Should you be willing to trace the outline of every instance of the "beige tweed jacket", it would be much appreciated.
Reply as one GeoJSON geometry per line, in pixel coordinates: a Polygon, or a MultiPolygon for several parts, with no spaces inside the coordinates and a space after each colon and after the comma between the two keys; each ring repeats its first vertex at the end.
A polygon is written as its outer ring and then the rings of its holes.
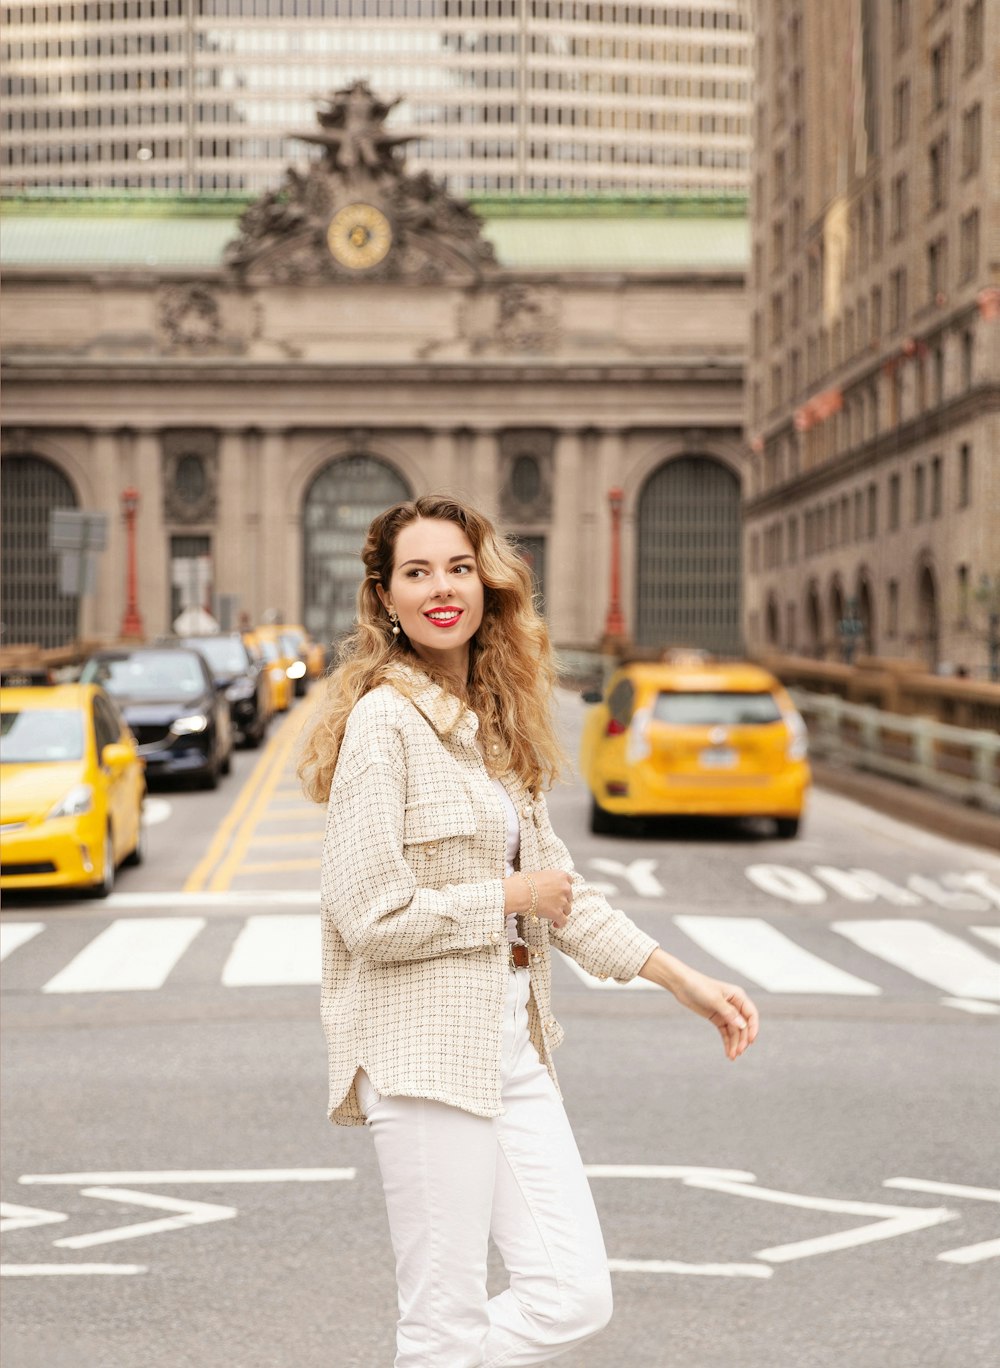
{"type": "MultiPolygon", "coordinates": [[[[322,961],[321,1014],[329,1050],[329,1117],[336,1124],[359,1125],[366,1120],[354,1086],[357,1070],[364,1067],[378,1093],[432,1098],[485,1117],[501,1115],[500,1068],[504,1003],[509,971],[504,924],[505,812],[476,743],[478,718],[425,675],[406,665],[400,690],[385,683],[361,698],[349,717],[331,788],[321,873],[322,961]]],[[[524,929],[530,949],[529,1034],[555,1081],[551,1053],[564,1037],[551,1008],[550,943],[572,956],[592,975],[626,981],[634,978],[657,943],[574,872],[571,857],[552,829],[544,797],[534,798],[522,782],[509,774],[502,779],[520,816],[520,860],[525,869],[561,868],[572,872],[572,910],[567,926],[558,932],[544,919],[524,929]]]]}

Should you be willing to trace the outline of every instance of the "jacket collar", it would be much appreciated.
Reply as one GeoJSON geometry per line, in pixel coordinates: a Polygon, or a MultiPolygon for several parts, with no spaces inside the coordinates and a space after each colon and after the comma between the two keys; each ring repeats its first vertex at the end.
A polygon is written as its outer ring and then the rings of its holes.
{"type": "Polygon", "coordinates": [[[407,662],[401,661],[395,665],[389,683],[399,681],[402,692],[430,723],[442,738],[453,736],[467,744],[473,744],[479,727],[479,720],[475,713],[418,667],[407,662]]]}

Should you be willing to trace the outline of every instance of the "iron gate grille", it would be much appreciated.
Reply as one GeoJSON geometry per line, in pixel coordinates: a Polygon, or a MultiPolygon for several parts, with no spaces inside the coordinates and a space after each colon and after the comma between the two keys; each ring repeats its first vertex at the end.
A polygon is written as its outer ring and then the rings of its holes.
{"type": "Polygon", "coordinates": [[[77,499],[70,483],[52,463],[32,455],[12,455],[3,459],[3,493],[0,538],[2,545],[2,577],[0,581],[0,619],[3,644],[34,643],[49,649],[73,641],[78,635],[79,598],[60,593],[60,555],[49,548],[51,510],[77,508],[77,499]]]}
{"type": "Polygon", "coordinates": [[[647,481],[639,500],[636,644],[655,647],[690,646],[725,655],[741,653],[740,610],[740,488],[738,479],[725,466],[709,457],[685,456],[665,463],[647,481]]]}
{"type": "Polygon", "coordinates": [[[303,512],[304,625],[317,641],[327,643],[350,631],[355,621],[357,592],[362,575],[360,555],[368,525],[381,510],[413,496],[402,478],[386,464],[371,457],[357,455],[333,461],[316,476],[306,493],[303,512]]]}

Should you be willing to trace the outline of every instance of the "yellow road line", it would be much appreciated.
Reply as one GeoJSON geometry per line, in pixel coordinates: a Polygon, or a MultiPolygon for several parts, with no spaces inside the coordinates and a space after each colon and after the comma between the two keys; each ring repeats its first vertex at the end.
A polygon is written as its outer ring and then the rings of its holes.
{"type": "Polygon", "coordinates": [[[325,835],[325,829],[320,829],[311,831],[270,834],[257,833],[254,837],[253,844],[255,848],[259,846],[281,846],[309,842],[320,845],[325,835]]]}
{"type": "Polygon", "coordinates": [[[304,719],[300,719],[293,729],[294,716],[286,716],[272,736],[234,802],[217,829],[204,855],[189,875],[183,887],[184,893],[204,891],[211,870],[221,860],[234,833],[251,803],[258,788],[283,762],[287,752],[285,745],[286,735],[291,729],[293,736],[297,735],[304,719]]]}
{"type": "Polygon", "coordinates": [[[227,853],[218,866],[209,884],[210,891],[227,891],[233,877],[246,854],[254,835],[255,828],[260,821],[279,781],[283,767],[291,754],[303,726],[312,710],[308,697],[282,729],[273,765],[261,782],[239,829],[236,833],[227,853]]]}
{"type": "Polygon", "coordinates": [[[280,871],[305,870],[320,869],[322,860],[318,857],[310,858],[247,863],[241,864],[235,874],[240,875],[254,873],[266,873],[280,871]]]}

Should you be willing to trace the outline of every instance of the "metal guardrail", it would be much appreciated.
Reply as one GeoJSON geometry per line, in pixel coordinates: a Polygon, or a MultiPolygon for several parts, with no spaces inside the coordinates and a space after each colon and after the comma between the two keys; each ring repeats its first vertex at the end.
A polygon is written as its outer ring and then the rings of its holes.
{"type": "Polygon", "coordinates": [[[993,812],[1000,813],[1000,736],[996,732],[957,727],[930,719],[886,712],[870,705],[849,703],[837,696],[792,689],[790,694],[808,726],[811,752],[818,757],[845,761],[860,769],[878,773],[993,812]]]}

